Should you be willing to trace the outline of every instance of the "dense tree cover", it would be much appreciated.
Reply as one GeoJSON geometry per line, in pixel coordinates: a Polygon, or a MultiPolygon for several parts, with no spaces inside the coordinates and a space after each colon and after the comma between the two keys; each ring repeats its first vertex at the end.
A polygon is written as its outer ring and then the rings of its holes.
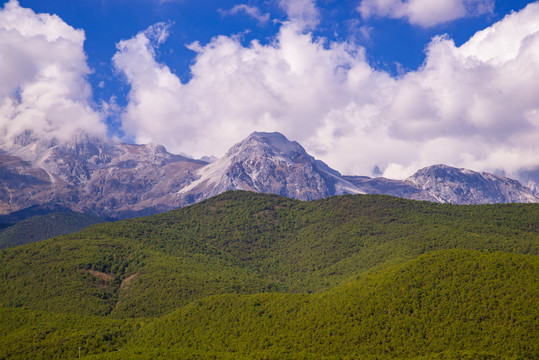
{"type": "Polygon", "coordinates": [[[456,206],[406,200],[387,196],[369,195],[335,197],[311,202],[302,202],[277,196],[244,192],[229,192],[190,207],[158,215],[113,223],[98,224],[72,235],[15,248],[0,252],[0,274],[6,281],[0,282],[0,302],[14,300],[37,310],[55,310],[94,315],[133,316],[152,316],[166,313],[201,297],[225,293],[290,292],[315,292],[329,289],[355,273],[400,263],[432,250],[456,248],[538,254],[539,204],[522,204],[471,206],[456,206]]]}
{"type": "Polygon", "coordinates": [[[80,346],[81,356],[91,354],[102,354],[116,351],[121,348],[132,334],[142,326],[143,322],[139,320],[116,320],[108,318],[91,316],[78,316],[38,311],[20,307],[16,304],[7,304],[0,308],[0,359],[69,359],[78,357],[80,346]]]}
{"type": "Polygon", "coordinates": [[[24,349],[48,358],[65,354],[52,349],[59,343],[69,352],[87,331],[74,325],[74,318],[89,323],[88,331],[112,333],[84,346],[84,355],[109,358],[345,358],[478,358],[537,358],[537,324],[539,229],[539,204],[516,204],[469,206],[444,205],[375,195],[340,196],[305,203],[277,196],[244,192],[229,192],[190,207],[149,217],[95,225],[75,234],[0,251],[0,348],[17,349],[0,354],[0,358],[23,358],[24,349]],[[34,320],[48,316],[56,329],[43,335],[34,320]],[[19,316],[23,319],[16,328],[9,320],[19,316]],[[502,350],[502,339],[512,343],[502,350]],[[23,346],[24,337],[35,340],[23,346]]]}
{"type": "Polygon", "coordinates": [[[161,358],[194,353],[236,354],[246,358],[341,358],[412,358],[436,354],[475,354],[476,358],[524,358],[533,359],[539,357],[539,340],[536,303],[539,297],[537,282],[539,262],[536,256],[457,250],[443,250],[424,255],[415,260],[374,273],[360,275],[342,285],[321,294],[283,294],[219,295],[196,301],[143,327],[125,347],[131,350],[116,358],[127,358],[133,354],[157,354],[159,349],[169,349],[161,358]]]}
{"type": "Polygon", "coordinates": [[[38,215],[18,222],[14,224],[0,224],[0,249],[12,246],[16,246],[39,241],[75,232],[93,224],[104,222],[104,220],[95,216],[85,214],[70,212],[57,212],[44,215],[38,215]]]}
{"type": "Polygon", "coordinates": [[[0,333],[1,337],[0,358],[26,359],[75,357],[79,345],[84,356],[97,359],[163,359],[178,358],[201,359],[504,359],[536,359],[539,355],[539,335],[537,328],[539,289],[537,282],[539,263],[537,256],[495,252],[489,253],[467,250],[442,250],[426,254],[405,263],[374,272],[360,274],[325,292],[314,294],[285,294],[273,293],[216,295],[197,300],[166,315],[152,319],[117,319],[42,312],[12,305],[1,307],[0,333]]]}

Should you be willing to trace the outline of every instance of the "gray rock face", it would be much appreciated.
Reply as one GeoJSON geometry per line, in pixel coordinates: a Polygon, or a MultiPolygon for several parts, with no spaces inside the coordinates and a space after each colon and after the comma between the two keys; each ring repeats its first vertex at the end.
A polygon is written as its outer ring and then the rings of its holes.
{"type": "Polygon", "coordinates": [[[531,189],[535,196],[539,196],[539,167],[534,167],[536,168],[523,169],[518,172],[517,180],[526,186],[531,189]]]}
{"type": "Polygon", "coordinates": [[[49,204],[58,204],[78,212],[89,213],[105,217],[122,218],[150,214],[175,208],[185,205],[178,196],[171,195],[195,179],[194,172],[208,163],[168,153],[163,146],[151,144],[147,145],[132,145],[115,143],[111,141],[88,137],[83,135],[66,144],[43,143],[39,141],[29,143],[24,146],[13,146],[6,154],[0,155],[0,185],[4,185],[0,193],[0,209],[4,214],[36,205],[49,204]]]}
{"type": "Polygon", "coordinates": [[[4,148],[0,155],[0,215],[37,206],[53,207],[57,206],[79,212],[114,218],[124,218],[161,212],[194,203],[228,190],[247,190],[280,195],[303,200],[317,199],[333,195],[362,193],[387,194],[411,199],[460,204],[471,204],[521,202],[539,202],[533,191],[516,181],[501,176],[438,165],[422,169],[405,181],[355,176],[343,176],[322,162],[309,155],[300,144],[288,140],[280,133],[253,133],[248,138],[232,147],[225,156],[210,163],[168,153],[163,146],[155,145],[128,145],[81,135],[68,143],[62,143],[37,141],[26,134],[4,148]]]}
{"type": "Polygon", "coordinates": [[[425,191],[432,196],[439,202],[457,204],[477,204],[500,203],[523,203],[538,202],[538,198],[534,196],[532,190],[524,186],[517,181],[505,177],[483,172],[477,172],[465,169],[459,169],[444,165],[436,165],[419,170],[407,180],[414,184],[417,188],[425,191]]]}
{"type": "Polygon", "coordinates": [[[179,191],[178,195],[196,202],[228,190],[247,190],[265,193],[271,193],[302,200],[317,199],[337,194],[352,193],[362,193],[359,189],[342,178],[339,173],[307,154],[303,147],[296,142],[289,141],[281,133],[259,133],[255,132],[243,141],[233,146],[226,155],[198,171],[199,178],[188,186],[179,191]]]}
{"type": "Polygon", "coordinates": [[[137,145],[119,144],[114,149],[114,154],[108,162],[102,164],[91,173],[90,179],[81,186],[81,195],[84,199],[88,199],[82,211],[123,218],[160,212],[183,206],[187,204],[174,194],[180,189],[195,180],[195,171],[208,163],[168,153],[164,147],[152,144],[148,145],[137,145]]]}

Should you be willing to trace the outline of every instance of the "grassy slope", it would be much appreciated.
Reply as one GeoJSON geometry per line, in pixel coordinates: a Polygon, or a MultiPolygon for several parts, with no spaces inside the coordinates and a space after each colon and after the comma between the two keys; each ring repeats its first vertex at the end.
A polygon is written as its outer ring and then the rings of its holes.
{"type": "Polygon", "coordinates": [[[18,301],[37,310],[66,311],[91,315],[136,316],[152,316],[166,313],[180,306],[205,296],[224,293],[289,292],[315,292],[329,289],[355,273],[400,263],[432,250],[454,248],[492,250],[538,254],[539,205],[525,204],[478,206],[455,206],[411,201],[385,196],[345,196],[310,202],[300,202],[276,196],[242,192],[230,192],[193,206],[159,215],[119,222],[95,225],[76,234],[19,247],[0,252],[0,276],[10,280],[0,282],[0,304],[6,301],[18,301]],[[110,280],[92,276],[91,269],[106,273],[110,280]]]}
{"type": "MultiPolygon", "coordinates": [[[[310,202],[300,202],[276,196],[241,192],[230,192],[196,205],[168,213],[121,222],[95,225],[76,234],[0,251],[0,304],[6,312],[17,311],[39,314],[51,310],[60,319],[78,314],[85,319],[100,314],[104,329],[119,318],[160,316],[175,311],[192,311],[198,304],[226,300],[224,304],[213,307],[217,313],[234,313],[229,304],[247,306],[257,295],[277,304],[276,310],[298,303],[313,314],[325,314],[328,304],[339,303],[347,284],[370,281],[393,269],[422,254],[441,249],[469,249],[528,254],[534,262],[539,251],[539,206],[531,204],[472,206],[455,206],[411,201],[384,196],[345,196],[310,202]],[[361,279],[343,284],[358,273],[361,279]],[[208,298],[208,295],[231,294],[226,296],[208,298]],[[264,292],[283,293],[260,295],[264,292]],[[259,294],[239,296],[235,294],[259,294]]],[[[156,356],[164,350],[153,343],[150,335],[123,330],[117,338],[136,337],[144,343],[144,354],[152,353],[156,356]]],[[[239,349],[246,354],[251,350],[259,355],[265,352],[284,354],[291,345],[297,355],[298,345],[287,344],[267,348],[239,349]]],[[[537,265],[527,278],[535,283],[520,284],[537,298],[537,265]]],[[[199,325],[210,319],[200,318],[190,325],[195,333],[212,335],[199,325]]],[[[112,346],[113,340],[102,339],[99,344],[86,349],[87,353],[100,352],[99,346],[112,346]]],[[[421,356],[421,351],[413,350],[399,350],[403,356],[421,356]]],[[[202,345],[197,348],[203,359],[211,353],[202,345]]],[[[211,346],[222,357],[226,357],[225,348],[211,346]]],[[[22,338],[7,330],[12,343],[22,338]]],[[[299,322],[317,323],[316,315],[313,319],[299,318],[299,322]]],[[[516,328],[529,333],[527,325],[518,323],[516,328]]],[[[177,345],[173,352],[193,351],[177,345]]],[[[31,331],[30,320],[19,334],[31,331]]],[[[438,267],[448,266],[445,259],[438,259],[438,267]]],[[[515,346],[524,354],[524,340],[515,346]]],[[[323,337],[328,334],[315,332],[308,336],[323,337]]],[[[379,347],[373,354],[388,352],[379,347]]],[[[441,345],[435,345],[430,351],[439,351],[441,345]]],[[[514,304],[508,303],[503,306],[511,310],[514,304]]],[[[531,315],[537,317],[537,310],[532,308],[531,315]]],[[[465,280],[457,277],[452,280],[457,283],[465,280]]],[[[268,339],[273,344],[280,344],[276,339],[268,339]]],[[[387,311],[374,307],[375,313],[387,311]]],[[[327,356],[337,356],[328,349],[327,356]]],[[[50,351],[45,342],[43,352],[50,351]]],[[[428,326],[441,326],[438,321],[428,326]]],[[[519,312],[518,321],[525,322],[519,312]]],[[[306,351],[312,354],[319,350],[313,349],[306,351]]],[[[494,293],[495,287],[484,291],[494,293]]],[[[296,326],[291,333],[302,330],[296,326]]],[[[341,330],[336,340],[343,338],[341,330]]],[[[327,343],[322,348],[332,349],[327,343]]],[[[322,321],[321,328],[328,328],[322,321]]],[[[449,312],[460,309],[448,308],[449,312]]]]}

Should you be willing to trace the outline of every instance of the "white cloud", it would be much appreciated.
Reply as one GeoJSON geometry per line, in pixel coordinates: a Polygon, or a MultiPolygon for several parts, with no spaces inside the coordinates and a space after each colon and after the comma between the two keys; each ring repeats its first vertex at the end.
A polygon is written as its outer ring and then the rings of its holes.
{"type": "Polygon", "coordinates": [[[269,13],[262,14],[259,8],[251,6],[244,4],[239,4],[228,10],[220,10],[221,13],[225,15],[236,15],[242,13],[244,13],[251,17],[255,19],[261,24],[267,23],[270,19],[269,13]]]}
{"type": "Polygon", "coordinates": [[[301,30],[312,30],[319,24],[320,20],[320,15],[318,10],[315,4],[315,0],[279,0],[279,5],[286,13],[289,21],[294,24],[301,30]]]}
{"type": "MultiPolygon", "coordinates": [[[[534,3],[474,36],[465,44],[457,48],[449,37],[437,37],[428,45],[426,63],[418,70],[396,78],[371,68],[365,60],[363,49],[346,43],[329,43],[323,39],[315,39],[292,23],[284,24],[273,43],[264,46],[255,41],[245,48],[235,37],[218,36],[207,45],[193,44],[189,47],[198,53],[192,68],[192,79],[185,85],[164,65],[155,61],[155,43],[148,39],[148,31],[120,43],[114,59],[115,66],[125,74],[132,88],[123,118],[124,129],[139,141],[163,143],[171,150],[200,156],[209,154],[222,155],[233,144],[254,131],[279,131],[303,144],[308,151],[344,173],[368,175],[376,164],[385,170],[385,176],[404,177],[423,166],[441,163],[481,170],[505,169],[509,176],[520,168],[539,164],[539,68],[539,3],[534,3]],[[498,48],[492,44],[505,44],[498,48]]],[[[166,37],[166,27],[160,26],[162,38],[166,37]]]]}
{"type": "Polygon", "coordinates": [[[173,144],[181,137],[188,136],[182,129],[181,121],[182,106],[181,101],[182,85],[178,77],[173,74],[167,66],[155,62],[155,47],[168,36],[168,27],[163,23],[159,23],[140,33],[135,37],[129,40],[122,41],[117,45],[118,51],[113,58],[114,65],[119,71],[123,72],[131,86],[131,90],[129,94],[129,102],[122,117],[122,125],[127,134],[135,137],[138,142],[145,143],[153,141],[169,145],[173,144]]]}
{"type": "MultiPolygon", "coordinates": [[[[120,43],[114,61],[116,68],[125,73],[131,85],[130,102],[123,119],[124,129],[139,140],[165,143],[169,149],[186,152],[198,156],[210,154],[223,154],[232,144],[253,131],[281,131],[296,139],[314,133],[324,122],[324,115],[337,107],[347,106],[354,82],[369,82],[371,76],[390,80],[389,76],[372,72],[364,60],[362,51],[347,44],[329,44],[313,41],[311,35],[299,33],[293,24],[283,26],[274,44],[264,46],[254,41],[249,47],[243,47],[238,39],[222,36],[215,38],[205,46],[194,44],[190,48],[198,53],[191,70],[192,78],[188,84],[182,84],[169,68],[155,62],[152,45],[142,32],[134,38],[120,43]]],[[[370,97],[370,89],[362,89],[366,98],[370,97]]]]}
{"type": "Polygon", "coordinates": [[[477,16],[493,12],[494,8],[494,0],[410,0],[406,1],[400,0],[362,0],[358,10],[364,18],[375,16],[382,17],[387,17],[397,19],[405,19],[414,25],[418,25],[424,27],[429,27],[444,23],[468,16],[477,16]]]}
{"type": "Polygon", "coordinates": [[[535,79],[539,79],[539,3],[535,3],[518,13],[508,15],[504,20],[477,34],[458,49],[450,38],[438,37],[429,44],[425,66],[416,72],[410,73],[401,79],[391,107],[385,109],[380,115],[390,121],[392,137],[418,143],[420,151],[416,154],[417,164],[423,166],[435,162],[446,162],[466,167],[489,170],[504,169],[509,174],[514,174],[519,167],[539,164],[539,125],[537,115],[539,107],[539,84],[535,79]]]}
{"type": "Polygon", "coordinates": [[[77,131],[84,130],[93,134],[105,134],[105,126],[101,121],[100,116],[90,107],[91,89],[86,79],[90,71],[87,65],[83,45],[85,38],[84,32],[73,28],[54,15],[34,13],[31,9],[22,8],[16,0],[10,0],[0,11],[0,83],[0,135],[5,141],[27,130],[32,130],[36,136],[47,138],[68,139],[77,131]]]}

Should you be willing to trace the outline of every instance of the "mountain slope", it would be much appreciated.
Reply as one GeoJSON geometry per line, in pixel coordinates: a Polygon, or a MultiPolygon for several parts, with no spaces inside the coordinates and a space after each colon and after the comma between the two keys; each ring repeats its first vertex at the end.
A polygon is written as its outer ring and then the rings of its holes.
{"type": "Polygon", "coordinates": [[[68,196],[69,190],[61,184],[57,184],[46,171],[38,167],[32,165],[31,162],[24,161],[19,157],[6,154],[0,154],[0,214],[9,214],[37,204],[46,204],[50,202],[56,202],[58,198],[64,197],[68,196]]]}
{"type": "MultiPolygon", "coordinates": [[[[460,250],[434,252],[388,270],[362,276],[325,293],[313,295],[269,294],[216,296],[189,305],[143,328],[128,345],[143,353],[151,353],[167,344],[168,350],[161,358],[180,356],[198,351],[221,358],[231,353],[238,358],[335,358],[339,357],[362,358],[407,358],[418,357],[461,358],[466,355],[472,358],[534,358],[539,355],[539,336],[535,330],[537,310],[534,301],[539,292],[533,279],[539,270],[538,257],[509,254],[489,254],[460,250]]],[[[126,353],[113,358],[125,358],[126,353]]]]}
{"type": "Polygon", "coordinates": [[[419,170],[410,177],[404,180],[394,180],[382,178],[373,178],[354,176],[345,176],[344,178],[366,193],[375,194],[386,194],[416,200],[432,201],[441,203],[464,204],[524,203],[535,203],[539,201],[531,189],[524,186],[517,181],[501,176],[483,172],[477,172],[466,169],[452,167],[445,165],[434,165],[419,170]]]}
{"type": "Polygon", "coordinates": [[[197,171],[198,179],[180,190],[178,194],[189,202],[197,202],[228,190],[247,190],[265,193],[273,193],[301,200],[312,200],[334,195],[363,193],[392,195],[410,199],[459,204],[520,203],[539,202],[532,190],[511,179],[487,173],[479,173],[464,169],[459,169],[443,165],[436,165],[422,169],[409,178],[403,181],[380,178],[373,178],[354,176],[343,176],[320,161],[314,159],[296,142],[291,142],[280,133],[260,133],[256,132],[231,148],[225,156],[197,171]]]}
{"type": "Polygon", "coordinates": [[[418,188],[427,192],[439,202],[444,203],[462,204],[497,203],[522,203],[537,202],[537,199],[529,188],[522,185],[517,181],[505,177],[482,172],[477,172],[465,169],[459,169],[444,165],[437,165],[421,169],[407,180],[411,182],[418,188]]]}
{"type": "Polygon", "coordinates": [[[6,214],[36,206],[60,206],[73,211],[97,215],[103,217],[125,218],[156,213],[184,206],[179,198],[171,195],[187,184],[194,180],[193,172],[208,163],[168,153],[164,147],[152,144],[146,145],[130,145],[81,135],[69,142],[60,144],[30,139],[25,139],[13,145],[6,154],[0,155],[0,171],[2,188],[0,188],[0,211],[6,214]]]}
{"type": "Polygon", "coordinates": [[[376,178],[372,178],[364,176],[345,176],[344,178],[366,193],[373,194],[390,195],[408,199],[429,201],[436,202],[440,202],[434,196],[427,191],[419,187],[414,183],[408,180],[396,180],[380,177],[376,178]]]}
{"type": "Polygon", "coordinates": [[[518,180],[523,184],[532,190],[535,196],[539,196],[539,166],[534,167],[525,169],[521,169],[518,173],[518,180]]]}
{"type": "Polygon", "coordinates": [[[507,204],[464,206],[413,201],[381,195],[347,195],[304,202],[274,195],[232,191],[181,209],[144,218],[94,225],[75,234],[0,250],[0,358],[19,359],[41,358],[58,359],[77,357],[79,346],[82,356],[97,359],[159,359],[182,358],[219,359],[342,359],[421,359],[536,358],[539,354],[536,329],[539,261],[539,204],[507,204]]]}

